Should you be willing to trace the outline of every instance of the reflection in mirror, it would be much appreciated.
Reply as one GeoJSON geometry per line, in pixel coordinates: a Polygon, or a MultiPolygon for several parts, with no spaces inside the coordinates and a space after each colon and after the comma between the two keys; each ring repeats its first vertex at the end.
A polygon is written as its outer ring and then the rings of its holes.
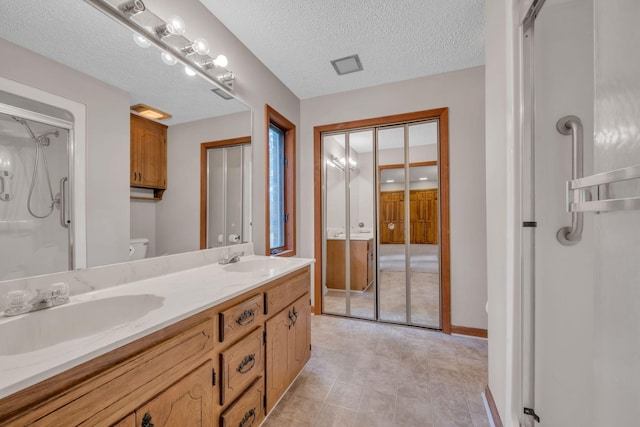
{"type": "Polygon", "coordinates": [[[379,177],[380,184],[379,203],[379,226],[380,230],[379,249],[379,318],[385,321],[440,328],[440,293],[438,228],[438,171],[437,167],[438,151],[438,121],[431,121],[381,129],[378,133],[379,177]]]}
{"type": "Polygon", "coordinates": [[[325,290],[323,304],[324,312],[368,319],[375,319],[375,298],[376,290],[374,252],[375,245],[374,208],[375,199],[374,150],[373,130],[358,131],[324,135],[322,140],[324,157],[324,180],[326,187],[324,199],[325,236],[324,243],[326,254],[324,265],[325,290]],[[349,154],[348,159],[345,154],[348,150],[349,154]]]}
{"type": "Polygon", "coordinates": [[[251,241],[251,218],[249,214],[251,199],[251,152],[250,137],[231,140],[202,143],[201,148],[201,242],[201,249],[233,245],[251,241]]]}
{"type": "MultiPolygon", "coordinates": [[[[181,66],[168,66],[162,62],[159,51],[154,47],[143,49],[135,43],[131,32],[85,3],[77,0],[61,0],[54,2],[27,0],[16,2],[0,0],[0,44],[5,53],[0,70],[0,75],[86,105],[87,166],[87,218],[70,218],[71,224],[86,221],[88,254],[83,254],[89,267],[129,260],[129,237],[148,239],[147,257],[199,249],[199,223],[198,146],[204,141],[227,139],[251,135],[251,113],[248,107],[234,99],[226,100],[212,92],[212,85],[199,77],[188,77],[181,66]],[[145,104],[169,113],[172,117],[162,122],[167,125],[167,186],[162,201],[129,201],[129,190],[122,185],[128,176],[129,138],[129,105],[145,104]]],[[[51,106],[38,107],[30,101],[20,105],[29,111],[50,116],[51,106]]],[[[10,278],[39,274],[41,270],[25,269],[10,278]]],[[[12,93],[0,98],[0,103],[11,104],[12,93]]],[[[14,200],[3,202],[5,210],[13,209],[14,200]]],[[[0,242],[7,247],[9,236],[0,234],[0,242]]],[[[29,248],[31,254],[47,249],[43,246],[29,248]]],[[[43,149],[47,156],[53,156],[52,145],[43,149]]],[[[199,35],[190,33],[187,21],[188,39],[195,39],[199,35]]],[[[52,177],[54,198],[59,190],[52,177]]],[[[15,197],[15,203],[29,196],[21,194],[15,197]]],[[[28,159],[21,167],[31,172],[28,159]]],[[[0,271],[0,277],[7,278],[6,271],[0,271]]],[[[12,216],[3,216],[0,221],[9,220],[12,216]]],[[[30,139],[25,132],[24,141],[30,139]]],[[[70,183],[70,193],[75,187],[70,183]]],[[[250,236],[246,230],[241,235],[250,236]]]]}

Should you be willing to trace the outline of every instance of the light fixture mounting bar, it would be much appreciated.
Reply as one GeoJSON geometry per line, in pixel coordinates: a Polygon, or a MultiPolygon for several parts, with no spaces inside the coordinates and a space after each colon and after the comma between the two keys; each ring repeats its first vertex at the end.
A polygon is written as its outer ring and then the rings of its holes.
{"type": "MultiPolygon", "coordinates": [[[[197,63],[182,55],[178,49],[165,42],[155,34],[150,33],[142,26],[125,16],[116,8],[104,0],[83,0],[87,3],[135,33],[145,38],[152,44],[159,48],[162,51],[168,52],[181,64],[192,69],[197,74],[221,90],[232,96],[233,96],[233,90],[231,85],[220,81],[215,77],[211,75],[201,68],[197,63]]],[[[150,13],[149,9],[145,10],[150,13]]]]}

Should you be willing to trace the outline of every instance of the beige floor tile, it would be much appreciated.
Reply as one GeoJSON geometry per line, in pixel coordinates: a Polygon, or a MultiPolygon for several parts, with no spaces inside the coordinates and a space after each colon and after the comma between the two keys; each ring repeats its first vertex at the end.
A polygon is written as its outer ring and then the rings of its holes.
{"type": "Polygon", "coordinates": [[[414,397],[398,397],[396,403],[396,407],[394,419],[395,424],[399,425],[416,426],[433,426],[433,411],[431,403],[429,399],[414,397]]]}
{"type": "Polygon", "coordinates": [[[445,407],[434,406],[434,423],[435,427],[470,427],[473,425],[469,411],[461,411],[455,410],[445,407]]]}
{"type": "Polygon", "coordinates": [[[486,413],[485,412],[479,413],[475,413],[473,412],[470,414],[472,419],[473,427],[490,427],[490,423],[486,413]]]}
{"type": "Polygon", "coordinates": [[[446,335],[428,330],[327,316],[312,316],[312,357],[302,373],[264,423],[264,427],[283,427],[349,425],[366,427],[479,426],[484,427],[484,409],[480,393],[485,389],[487,380],[486,359],[486,340],[446,335]],[[356,407],[353,402],[358,391],[362,391],[356,407]],[[415,424],[416,418],[423,416],[425,424],[415,424]]]}
{"type": "Polygon", "coordinates": [[[433,406],[440,406],[462,411],[469,411],[466,394],[462,386],[458,385],[444,384],[435,383],[437,384],[430,384],[430,389],[433,406]]]}
{"type": "Polygon", "coordinates": [[[324,406],[317,420],[312,424],[319,427],[351,427],[355,421],[356,416],[356,412],[354,409],[350,409],[327,403],[324,406]]]}
{"type": "Polygon", "coordinates": [[[326,401],[326,403],[340,406],[346,408],[356,410],[358,407],[363,390],[363,385],[354,384],[338,381],[333,386],[328,395],[326,401]]]}
{"type": "Polygon", "coordinates": [[[372,414],[384,419],[388,419],[392,420],[394,415],[396,400],[396,395],[382,392],[371,388],[365,387],[361,397],[358,412],[372,414]]]}

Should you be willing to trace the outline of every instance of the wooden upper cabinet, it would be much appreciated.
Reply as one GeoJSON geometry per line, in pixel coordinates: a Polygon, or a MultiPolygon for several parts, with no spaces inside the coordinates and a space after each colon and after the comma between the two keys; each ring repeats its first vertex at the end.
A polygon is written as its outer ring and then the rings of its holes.
{"type": "Polygon", "coordinates": [[[214,362],[210,360],[161,393],[148,403],[135,411],[136,421],[136,426],[173,427],[171,426],[201,427],[214,425],[213,400],[213,388],[211,382],[211,374],[214,362]]]}
{"type": "Polygon", "coordinates": [[[162,193],[167,187],[167,126],[141,117],[133,114],[130,115],[130,182],[132,187],[147,188],[158,190],[154,193],[154,197],[161,198],[162,193]]]}

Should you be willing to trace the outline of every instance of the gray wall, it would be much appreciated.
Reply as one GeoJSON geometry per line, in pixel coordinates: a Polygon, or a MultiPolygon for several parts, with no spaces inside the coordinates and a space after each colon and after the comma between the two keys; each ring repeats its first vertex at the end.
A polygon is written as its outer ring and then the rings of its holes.
{"type": "Polygon", "coordinates": [[[486,277],[485,188],[483,180],[485,175],[484,152],[485,146],[484,131],[484,66],[468,69],[410,80],[349,92],[308,99],[301,101],[301,123],[299,159],[300,170],[299,215],[299,231],[302,256],[313,257],[314,236],[313,167],[313,130],[314,126],[444,107],[449,107],[450,152],[451,264],[452,325],[482,328],[487,328],[487,316],[485,311],[486,293],[486,277]]]}

